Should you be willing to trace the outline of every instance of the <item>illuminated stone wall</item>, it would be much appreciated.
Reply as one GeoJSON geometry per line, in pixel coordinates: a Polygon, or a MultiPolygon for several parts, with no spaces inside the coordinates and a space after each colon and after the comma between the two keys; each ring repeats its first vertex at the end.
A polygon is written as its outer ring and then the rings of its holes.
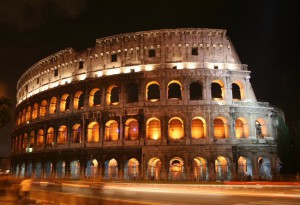
{"type": "Polygon", "coordinates": [[[18,91],[17,96],[18,103],[15,112],[15,128],[12,134],[12,144],[13,174],[22,177],[26,176],[52,178],[97,178],[131,180],[137,179],[158,180],[191,180],[198,181],[245,180],[248,174],[251,178],[269,180],[277,175],[276,137],[277,115],[282,115],[281,111],[264,102],[257,102],[249,80],[250,76],[247,66],[241,63],[225,30],[211,29],[169,29],[123,34],[97,39],[95,47],[78,52],[70,48],[52,55],[40,61],[27,70],[20,79],[17,86],[18,91]]]}

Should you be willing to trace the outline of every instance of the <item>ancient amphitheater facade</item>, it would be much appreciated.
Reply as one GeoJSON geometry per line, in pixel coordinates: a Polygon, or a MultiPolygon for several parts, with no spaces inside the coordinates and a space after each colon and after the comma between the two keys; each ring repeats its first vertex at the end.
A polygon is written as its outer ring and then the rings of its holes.
{"type": "Polygon", "coordinates": [[[156,30],[123,34],[97,39],[94,47],[78,52],[71,48],[60,51],[36,63],[23,74],[17,83],[17,104],[15,114],[15,126],[12,136],[12,152],[11,157],[13,174],[20,177],[68,179],[147,180],[181,180],[200,181],[243,180],[247,178],[270,180],[278,173],[276,149],[276,117],[282,113],[265,102],[257,102],[249,80],[250,72],[245,64],[241,63],[232,43],[226,34],[226,30],[193,28],[189,29],[176,29],[156,30]]]}

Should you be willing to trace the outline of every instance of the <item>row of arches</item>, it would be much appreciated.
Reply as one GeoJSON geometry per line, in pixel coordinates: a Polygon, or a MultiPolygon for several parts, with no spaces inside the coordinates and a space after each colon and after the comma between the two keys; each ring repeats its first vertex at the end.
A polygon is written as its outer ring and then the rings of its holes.
{"type": "MultiPolygon", "coordinates": [[[[39,103],[37,102],[19,111],[16,117],[16,124],[17,126],[38,118],[54,114],[57,112],[65,112],[71,110],[84,110],[86,97],[88,97],[88,105],[91,108],[99,106],[104,102],[102,99],[103,94],[101,88],[93,88],[88,94],[88,96],[82,91],[76,91],[72,98],[71,94],[66,93],[60,96],[61,97],[54,96],[49,99],[44,99],[39,103]]],[[[153,102],[159,101],[161,97],[160,95],[161,91],[160,84],[156,81],[151,81],[146,86],[146,101],[153,102]]],[[[108,105],[118,105],[120,102],[120,87],[116,85],[110,85],[105,92],[105,103],[108,105]]],[[[167,99],[182,99],[182,94],[183,86],[178,80],[173,80],[168,83],[167,92],[167,99]]],[[[189,86],[189,92],[190,100],[203,100],[203,85],[199,82],[192,82],[189,86]]],[[[213,100],[224,99],[224,84],[221,80],[212,81],[211,88],[211,95],[213,100]]],[[[132,83],[127,86],[127,103],[139,102],[139,90],[137,84],[132,83]]],[[[233,99],[238,100],[244,99],[244,93],[242,83],[238,82],[232,84],[232,93],[233,99]]]]}
{"type": "MultiPolygon", "coordinates": [[[[13,139],[15,148],[29,148],[43,146],[53,146],[54,144],[81,143],[84,141],[94,143],[99,142],[101,137],[106,141],[116,141],[122,138],[126,140],[137,140],[141,137],[139,121],[135,118],[128,118],[123,125],[123,136],[120,132],[120,123],[116,120],[110,120],[105,123],[102,129],[100,124],[96,121],[90,122],[87,126],[85,131],[81,124],[77,123],[70,127],[63,125],[59,126],[57,130],[53,127],[49,127],[46,129],[39,129],[36,131],[33,130],[28,133],[21,134],[13,139]],[[85,134],[85,140],[83,132],[85,134]]],[[[185,137],[184,121],[179,117],[174,117],[168,120],[168,138],[172,140],[178,140],[185,137]]],[[[202,139],[207,137],[207,124],[204,118],[199,116],[192,119],[190,123],[190,137],[194,139],[202,139]]],[[[156,118],[149,118],[146,122],[146,139],[151,140],[157,140],[161,139],[162,133],[162,125],[160,119],[156,118]]],[[[217,139],[222,138],[229,138],[229,126],[226,118],[222,117],[218,117],[213,120],[213,137],[217,139]]],[[[235,138],[249,138],[249,126],[247,120],[244,118],[240,117],[235,120],[234,126],[235,132],[235,138]]],[[[261,135],[266,136],[267,129],[263,119],[261,117],[255,121],[255,126],[256,134],[260,137],[261,135]]]]}
{"type": "MultiPolygon", "coordinates": [[[[73,179],[79,179],[83,178],[88,179],[97,179],[101,178],[111,180],[116,180],[120,179],[129,180],[137,180],[141,178],[142,168],[139,161],[135,158],[131,158],[122,165],[114,158],[107,160],[102,164],[96,159],[90,159],[84,164],[78,160],[74,160],[68,163],[62,160],[57,162],[48,161],[42,164],[41,162],[31,163],[23,163],[15,165],[14,175],[20,177],[47,178],[51,178],[62,179],[66,178],[73,179]]],[[[214,166],[211,166],[205,158],[199,156],[194,158],[192,164],[186,165],[184,160],[179,157],[173,157],[167,164],[163,164],[159,157],[153,157],[146,162],[145,173],[145,178],[149,180],[159,180],[166,179],[172,181],[181,181],[185,180],[200,181],[206,181],[210,180],[210,176],[213,172],[216,181],[227,181],[232,180],[232,169],[230,160],[223,156],[218,156],[214,161],[214,166]],[[163,165],[168,169],[164,170],[163,165]]],[[[241,155],[238,160],[238,169],[237,171],[239,180],[252,179],[253,175],[253,168],[251,160],[241,155]]],[[[269,159],[265,157],[259,157],[257,162],[259,179],[266,180],[271,180],[272,178],[271,168],[269,159]]]]}

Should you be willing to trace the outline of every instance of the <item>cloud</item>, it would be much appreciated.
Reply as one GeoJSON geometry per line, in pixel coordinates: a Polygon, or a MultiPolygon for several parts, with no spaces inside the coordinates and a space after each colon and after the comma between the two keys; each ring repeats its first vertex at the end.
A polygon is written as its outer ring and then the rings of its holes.
{"type": "Polygon", "coordinates": [[[45,24],[53,19],[69,18],[70,19],[77,18],[81,14],[87,9],[87,0],[21,0],[23,1],[15,0],[2,0],[0,8],[0,24],[9,26],[15,28],[19,30],[25,30],[37,27],[45,24]]]}

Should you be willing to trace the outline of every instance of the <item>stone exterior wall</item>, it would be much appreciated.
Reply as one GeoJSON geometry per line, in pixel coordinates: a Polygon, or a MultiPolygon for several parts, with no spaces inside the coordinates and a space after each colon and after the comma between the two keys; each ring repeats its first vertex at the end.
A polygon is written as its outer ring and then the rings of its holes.
{"type": "Polygon", "coordinates": [[[276,116],[282,113],[267,103],[257,102],[250,81],[250,72],[245,65],[241,63],[225,30],[211,29],[194,29],[183,29],[157,30],[117,35],[96,40],[96,47],[77,52],[70,48],[52,55],[35,64],[24,73],[18,82],[17,105],[15,113],[16,125],[12,135],[12,165],[14,174],[21,177],[28,176],[48,178],[60,178],[63,168],[63,178],[84,178],[88,177],[111,179],[183,180],[208,181],[258,179],[270,180],[277,173],[276,138],[276,116]],[[160,137],[151,140],[152,126],[148,123],[153,119],[159,122],[160,137]],[[159,99],[151,100],[149,96],[149,89],[152,84],[158,85],[159,99]],[[99,105],[91,105],[95,89],[99,90],[101,98],[99,105]],[[74,142],[73,140],[75,125],[80,125],[80,141],[74,142]],[[117,123],[117,140],[112,140],[109,134],[113,129],[112,122],[117,123]],[[137,88],[137,100],[130,101],[131,85],[137,88]],[[47,144],[49,128],[54,128],[52,145],[47,144]],[[183,136],[178,138],[173,136],[173,128],[182,130],[183,136]],[[64,144],[59,141],[62,135],[62,125],[66,128],[64,144]],[[206,134],[200,137],[193,136],[197,128],[206,134]],[[139,134],[134,139],[130,139],[128,129],[139,134]],[[213,90],[215,85],[219,86],[220,96],[216,97],[213,90]],[[38,144],[38,133],[42,131],[43,144],[38,144]],[[81,108],[77,110],[79,95],[83,103],[81,108]],[[42,116],[42,106],[46,102],[46,115],[42,116]],[[171,97],[173,88],[181,96],[171,97]],[[216,134],[219,129],[226,134],[220,137],[216,134]],[[192,99],[193,92],[199,93],[199,98],[192,99]],[[36,117],[34,117],[34,105],[38,105],[36,117]],[[117,102],[113,103],[112,95],[117,95],[117,102]],[[195,91],[192,87],[193,82],[198,86],[195,91]],[[118,88],[117,94],[113,94],[113,88],[118,88]],[[50,100],[54,97],[58,100],[54,103],[50,100]],[[136,125],[130,124],[131,120],[136,121],[136,125]],[[176,127],[172,122],[181,123],[176,127]],[[56,106],[52,114],[49,110],[56,106]],[[221,124],[221,129],[217,124],[217,119],[221,124]],[[97,140],[90,141],[95,135],[97,140]],[[69,96],[68,101],[63,96],[69,96]],[[100,125],[95,129],[94,124],[100,125]]]}

